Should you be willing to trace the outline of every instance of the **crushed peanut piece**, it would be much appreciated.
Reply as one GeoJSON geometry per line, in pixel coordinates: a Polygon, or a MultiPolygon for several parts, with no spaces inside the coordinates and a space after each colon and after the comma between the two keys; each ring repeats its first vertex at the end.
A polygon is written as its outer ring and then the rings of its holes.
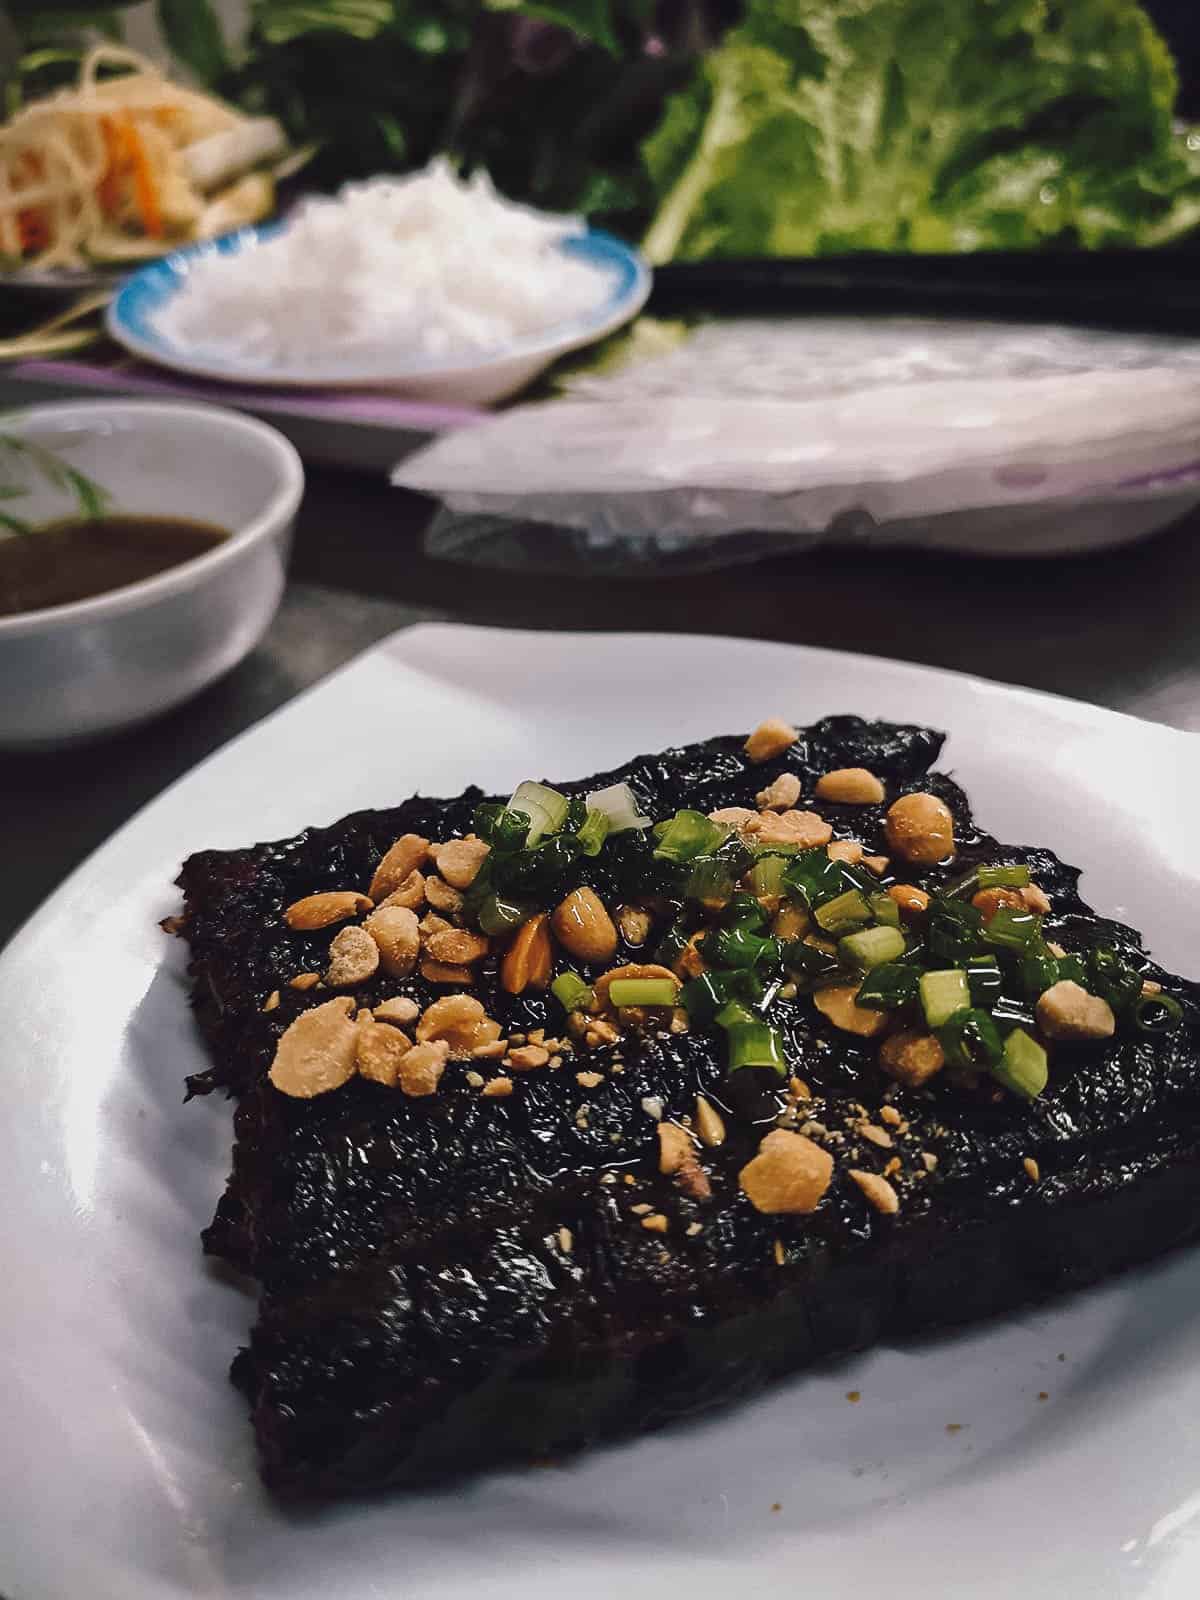
{"type": "Polygon", "coordinates": [[[883,855],[863,855],[862,864],[876,876],[883,876],[888,870],[890,862],[888,857],[883,855]]]}
{"type": "Polygon", "coordinates": [[[921,1152],[921,1159],[926,1171],[932,1173],[938,1167],[938,1157],[933,1152],[921,1152]]]}
{"type": "Polygon", "coordinates": [[[429,841],[416,834],[405,834],[396,840],[382,858],[376,868],[369,887],[369,895],[377,904],[400,887],[411,874],[425,863],[429,852],[429,841]]]}
{"type": "Polygon", "coordinates": [[[416,910],[423,906],[425,899],[426,879],[419,870],[414,869],[401,884],[380,902],[378,908],[398,907],[416,910]]]}
{"type": "Polygon", "coordinates": [[[339,1087],[355,1074],[358,1030],[351,1017],[352,1001],[347,997],[338,997],[301,1013],[281,1035],[268,1076],[276,1089],[292,1098],[311,1098],[339,1087]]]}
{"type": "Polygon", "coordinates": [[[588,1028],[584,1037],[584,1041],[590,1048],[595,1048],[616,1043],[620,1040],[621,1034],[615,1026],[603,1019],[595,1019],[588,1028]]]}
{"type": "Polygon", "coordinates": [[[564,1225],[557,1230],[557,1242],[560,1249],[564,1254],[572,1254],[574,1241],[572,1231],[564,1225]]]}
{"type": "Polygon", "coordinates": [[[514,1081],[508,1076],[498,1076],[485,1084],[481,1092],[483,1097],[500,1098],[511,1096],[514,1088],[514,1081]]]}
{"type": "Polygon", "coordinates": [[[476,997],[460,994],[443,996],[432,1003],[423,1013],[416,1029],[418,1042],[440,1040],[445,1041],[449,1055],[455,1059],[465,1059],[472,1056],[479,1046],[491,1046],[500,1040],[500,1025],[486,1016],[483,1005],[476,997]]]}
{"type": "Polygon", "coordinates": [[[602,1073],[591,1071],[582,1071],[575,1074],[575,1080],[579,1086],[589,1089],[597,1087],[605,1081],[602,1073]]]}
{"type": "Polygon", "coordinates": [[[484,937],[466,929],[450,929],[437,932],[428,939],[426,947],[427,955],[440,962],[468,966],[484,958],[489,952],[489,941],[484,937]]]}
{"type": "Polygon", "coordinates": [[[715,1148],[723,1144],[726,1137],[726,1126],[724,1120],[714,1106],[702,1095],[697,1095],[695,1118],[697,1134],[701,1141],[706,1147],[715,1148]]]}
{"type": "Polygon", "coordinates": [[[812,1093],[808,1083],[794,1075],[789,1078],[789,1093],[792,1098],[798,1101],[808,1101],[812,1099],[812,1093]]]}
{"type": "Polygon", "coordinates": [[[687,1162],[695,1160],[691,1138],[685,1130],[677,1124],[669,1122],[660,1122],[656,1130],[659,1146],[659,1171],[665,1175],[676,1174],[687,1162]]]}
{"type": "Polygon", "coordinates": [[[884,786],[877,776],[864,768],[831,769],[818,779],[815,791],[816,797],[840,804],[865,805],[881,803],[885,796],[884,786]]]}
{"type": "Polygon", "coordinates": [[[300,991],[308,991],[321,983],[321,974],[314,972],[303,972],[288,980],[288,987],[300,991]]]}
{"type": "Polygon", "coordinates": [[[1115,1034],[1116,1020],[1113,1011],[1105,1000],[1088,992],[1072,980],[1066,979],[1058,982],[1040,996],[1035,1011],[1039,1028],[1048,1038],[1064,1040],[1108,1038],[1115,1034]]]}
{"type": "Polygon", "coordinates": [[[446,918],[435,912],[429,911],[421,919],[418,926],[423,939],[427,941],[436,934],[444,932],[453,931],[454,925],[446,918]]]}
{"type": "Polygon", "coordinates": [[[687,1237],[694,1237],[700,1234],[703,1230],[703,1224],[699,1222],[692,1222],[685,1230],[687,1237]]]}
{"type": "Polygon", "coordinates": [[[289,905],[284,912],[284,920],[288,927],[297,931],[315,931],[347,919],[373,907],[373,899],[358,892],[344,891],[331,891],[309,895],[289,905]]]}
{"type": "Polygon", "coordinates": [[[473,974],[469,968],[457,965],[443,963],[435,960],[423,960],[420,967],[421,976],[431,983],[445,985],[470,986],[474,980],[473,974]]]}
{"type": "Polygon", "coordinates": [[[639,1203],[630,1207],[631,1213],[635,1215],[646,1215],[651,1213],[653,1208],[650,1204],[644,1203],[639,1203]]]}
{"type": "Polygon", "coordinates": [[[653,927],[653,919],[650,913],[641,907],[624,904],[616,908],[615,919],[622,939],[626,945],[636,948],[645,944],[653,927]]]}
{"type": "Polygon", "coordinates": [[[883,1105],[879,1112],[880,1121],[890,1127],[897,1128],[901,1125],[903,1119],[898,1110],[893,1105],[883,1105]]]}
{"type": "Polygon", "coordinates": [[[842,861],[852,865],[858,864],[863,858],[863,847],[860,842],[852,840],[835,840],[826,845],[826,852],[829,859],[842,861]]]}
{"type": "Polygon", "coordinates": [[[271,1012],[278,1008],[281,1002],[281,992],[277,989],[272,991],[265,1001],[261,1009],[265,1013],[271,1012]]]}
{"type": "Polygon", "coordinates": [[[745,754],[752,763],[760,764],[781,755],[799,739],[799,731],[779,718],[769,718],[758,725],[747,738],[744,747],[745,754]]]}
{"type": "Polygon", "coordinates": [[[1163,991],[1162,984],[1154,980],[1144,980],[1142,984],[1141,993],[1143,997],[1150,998],[1160,995],[1163,991]]]}
{"type": "Polygon", "coordinates": [[[828,844],[832,837],[832,826],[814,811],[793,809],[782,812],[769,812],[762,814],[746,825],[745,832],[755,844],[770,845],[794,845],[802,850],[828,844]]]}
{"type": "Polygon", "coordinates": [[[816,990],[812,996],[815,1007],[838,1029],[863,1037],[873,1037],[885,1032],[891,1022],[888,1013],[857,1006],[858,982],[851,984],[838,984],[816,990]]]}
{"type": "Polygon", "coordinates": [[[831,1181],[833,1172],[832,1156],[803,1134],[776,1129],[764,1138],[757,1154],[739,1173],[739,1183],[755,1208],[764,1214],[809,1213],[815,1210],[831,1181]]]}
{"type": "Polygon", "coordinates": [[[388,1087],[394,1087],[399,1081],[400,1063],[412,1048],[411,1042],[401,1030],[394,1026],[376,1023],[368,1010],[359,1014],[356,1024],[358,1029],[356,1052],[357,1069],[360,1075],[388,1087]]]}
{"type": "Polygon", "coordinates": [[[552,1071],[562,1069],[564,1057],[560,1054],[556,1053],[551,1056],[548,1063],[548,1069],[552,1071]]]}
{"type": "Polygon", "coordinates": [[[1047,915],[1051,910],[1051,901],[1044,891],[1035,883],[1031,883],[1022,887],[1020,893],[1024,904],[1026,908],[1040,915],[1047,915]]]}
{"type": "Polygon", "coordinates": [[[1032,1182],[1037,1183],[1040,1179],[1040,1170],[1038,1162],[1033,1158],[1027,1157],[1023,1159],[1023,1169],[1032,1182]]]}
{"type": "Polygon", "coordinates": [[[489,853],[489,846],[473,834],[436,847],[431,851],[440,876],[455,890],[465,890],[474,882],[485,859],[489,853]]]}
{"type": "Polygon", "coordinates": [[[877,1174],[850,1168],[848,1175],[855,1183],[871,1205],[882,1214],[897,1214],[900,1208],[899,1198],[890,1182],[877,1174]]]}
{"type": "Polygon", "coordinates": [[[537,1045],[526,1045],[510,1052],[509,1063],[514,1070],[525,1071],[533,1070],[546,1066],[549,1060],[549,1053],[544,1047],[537,1045]]]}
{"type": "Polygon", "coordinates": [[[884,1173],[884,1177],[890,1177],[901,1170],[902,1163],[898,1156],[894,1156],[885,1164],[884,1173]]]}
{"type": "Polygon", "coordinates": [[[377,908],[366,920],[364,927],[379,949],[380,964],[388,976],[400,978],[410,976],[416,964],[420,946],[419,924],[414,909],[399,906],[377,908]]]}
{"type": "Polygon", "coordinates": [[[399,1086],[404,1094],[411,1097],[425,1097],[435,1092],[443,1074],[449,1052],[449,1048],[445,1040],[440,1039],[416,1044],[400,1058],[398,1070],[399,1086]]]}
{"type": "Polygon", "coordinates": [[[624,1183],[628,1186],[634,1186],[637,1180],[634,1174],[630,1173],[626,1173],[624,1176],[624,1183]]]}
{"type": "Polygon", "coordinates": [[[895,1080],[911,1088],[919,1088],[944,1068],[945,1058],[941,1044],[934,1035],[907,1028],[887,1038],[880,1047],[879,1060],[882,1070],[895,1080]]]}
{"type": "Polygon", "coordinates": [[[451,918],[456,917],[462,912],[464,901],[463,893],[454,888],[438,875],[432,873],[425,881],[425,897],[432,908],[437,912],[451,918]]]}
{"type": "Polygon", "coordinates": [[[472,1059],[499,1059],[506,1055],[508,1048],[507,1044],[501,1038],[477,1045],[471,1050],[472,1059]]]}
{"type": "Polygon", "coordinates": [[[781,774],[768,786],[756,795],[756,804],[760,810],[771,810],[784,811],[793,808],[800,796],[802,787],[799,777],[790,771],[781,774]]]}
{"type": "Polygon", "coordinates": [[[478,1089],[482,1087],[486,1081],[481,1073],[470,1069],[465,1075],[465,1080],[470,1087],[478,1089]]]}
{"type": "Polygon", "coordinates": [[[646,1230],[662,1234],[667,1232],[669,1225],[667,1217],[661,1213],[654,1213],[642,1218],[641,1225],[646,1230]]]}
{"type": "Polygon", "coordinates": [[[854,1131],[860,1136],[880,1148],[889,1149],[893,1148],[894,1141],[891,1136],[882,1128],[868,1122],[862,1122],[857,1124],[854,1131]]]}
{"type": "Polygon", "coordinates": [[[660,1121],[664,1113],[664,1107],[662,1099],[657,1096],[646,1096],[641,1099],[640,1104],[642,1110],[655,1121],[660,1121]]]}
{"type": "Polygon", "coordinates": [[[786,1250],[781,1239],[775,1238],[773,1246],[773,1251],[776,1264],[782,1267],[786,1264],[787,1259],[786,1250]]]}
{"type": "Polygon", "coordinates": [[[397,996],[383,1001],[374,1008],[373,1015],[376,1021],[404,1027],[417,1019],[421,1009],[417,1002],[411,998],[397,996]]]}
{"type": "Polygon", "coordinates": [[[553,958],[553,951],[547,913],[539,912],[522,923],[514,935],[501,964],[501,984],[508,993],[518,995],[530,987],[543,991],[549,984],[553,958]]]}
{"type": "Polygon", "coordinates": [[[331,988],[353,987],[371,978],[380,966],[380,951],[369,931],[357,924],[342,929],[331,942],[329,964],[324,976],[325,983],[331,988]]]}

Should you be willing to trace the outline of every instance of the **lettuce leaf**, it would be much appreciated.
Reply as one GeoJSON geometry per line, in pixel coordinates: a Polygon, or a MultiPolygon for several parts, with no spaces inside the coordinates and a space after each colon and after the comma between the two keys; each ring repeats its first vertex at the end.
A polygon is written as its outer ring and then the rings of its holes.
{"type": "Polygon", "coordinates": [[[659,204],[643,245],[652,261],[720,255],[806,255],[860,250],[957,251],[1059,244],[1090,246],[1161,243],[1200,223],[1200,140],[1172,126],[1178,81],[1168,49],[1139,5],[1129,0],[749,0],[742,22],[700,64],[689,87],[670,99],[660,125],[642,147],[644,163],[659,204]]]}

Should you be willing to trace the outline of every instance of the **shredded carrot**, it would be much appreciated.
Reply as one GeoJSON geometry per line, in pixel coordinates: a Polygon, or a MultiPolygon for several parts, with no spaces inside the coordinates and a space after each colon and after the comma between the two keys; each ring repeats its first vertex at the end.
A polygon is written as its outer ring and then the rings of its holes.
{"type": "Polygon", "coordinates": [[[106,216],[111,216],[116,210],[119,202],[120,184],[122,173],[124,142],[121,126],[111,118],[106,116],[99,119],[105,145],[107,158],[105,170],[97,189],[97,198],[101,209],[106,216]]]}
{"type": "Polygon", "coordinates": [[[131,158],[136,199],[144,230],[149,237],[160,239],[163,235],[163,222],[152,172],[141,138],[132,120],[127,118],[125,122],[125,144],[131,158]]]}

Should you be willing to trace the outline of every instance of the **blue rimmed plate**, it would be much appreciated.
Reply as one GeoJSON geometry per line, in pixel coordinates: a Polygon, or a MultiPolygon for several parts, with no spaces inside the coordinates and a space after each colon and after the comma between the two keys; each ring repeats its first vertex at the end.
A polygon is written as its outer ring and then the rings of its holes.
{"type": "Polygon", "coordinates": [[[651,287],[650,269],[635,250],[609,234],[595,229],[563,240],[563,252],[596,268],[597,296],[592,310],[496,350],[450,361],[416,357],[403,351],[381,352],[368,362],[361,355],[288,366],[235,361],[169,337],[161,328],[161,312],[180,291],[192,264],[202,258],[235,256],[254,250],[281,231],[281,223],[251,227],[173,253],[140,269],[124,282],[106,313],[110,335],[138,357],[199,378],[260,386],[318,388],[387,388],[431,400],[473,404],[488,404],[516,392],[561,355],[593,343],[634,317],[643,305],[651,287]]]}

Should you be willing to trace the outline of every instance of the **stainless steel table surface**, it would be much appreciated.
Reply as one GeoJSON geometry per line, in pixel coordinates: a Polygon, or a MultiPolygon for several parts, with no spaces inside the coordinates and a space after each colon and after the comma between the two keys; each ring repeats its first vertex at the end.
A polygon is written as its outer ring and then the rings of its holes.
{"type": "Polygon", "coordinates": [[[1106,555],[1066,560],[999,562],[914,554],[843,551],[775,558],[757,565],[691,576],[615,578],[541,576],[458,566],[430,560],[420,550],[429,504],[361,476],[314,470],[299,521],[291,582],[278,616],[260,647],[236,670],[195,700],[148,726],[85,747],[32,755],[0,754],[0,832],[4,890],[0,897],[0,944],[76,865],[148,800],[214,749],[391,631],[419,621],[436,619],[530,628],[714,632],[836,647],[957,669],[1072,696],[1186,729],[1200,730],[1200,514],[1147,542],[1106,555]]]}

